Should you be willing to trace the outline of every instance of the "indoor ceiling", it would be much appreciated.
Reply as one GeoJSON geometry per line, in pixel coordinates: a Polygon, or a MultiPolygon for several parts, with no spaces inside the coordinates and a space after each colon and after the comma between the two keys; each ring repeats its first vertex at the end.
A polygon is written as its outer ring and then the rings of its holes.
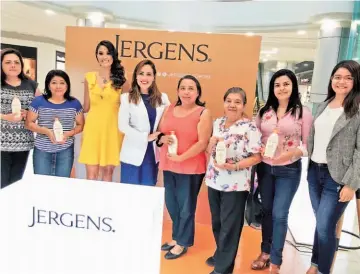
{"type": "MultiPolygon", "coordinates": [[[[319,25],[314,20],[321,7],[317,2],[297,2],[298,8],[294,9],[294,1],[291,8],[287,2],[280,2],[238,1],[219,1],[215,2],[205,1],[170,1],[166,2],[161,1],[62,1],[1,1],[1,21],[2,37],[16,36],[16,38],[38,41],[51,41],[56,44],[65,46],[65,26],[76,26],[78,18],[85,18],[88,12],[101,12],[106,19],[106,27],[115,28],[146,29],[152,29],[168,31],[185,31],[209,33],[231,33],[247,35],[262,35],[262,52],[261,57],[263,61],[269,60],[292,61],[300,62],[314,59],[319,25]],[[312,7],[305,15],[304,9],[312,7]],[[279,17],[279,12],[283,13],[279,17]]],[[[352,16],[344,12],[350,8],[349,4],[344,2],[341,6],[336,2],[330,2],[335,4],[329,8],[322,2],[322,11],[328,14],[338,7],[338,16],[343,17],[352,16]]]]}

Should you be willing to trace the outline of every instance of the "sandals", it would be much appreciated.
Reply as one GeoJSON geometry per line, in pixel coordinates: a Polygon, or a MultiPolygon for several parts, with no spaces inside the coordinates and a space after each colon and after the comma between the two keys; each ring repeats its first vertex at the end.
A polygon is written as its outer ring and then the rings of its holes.
{"type": "Polygon", "coordinates": [[[268,254],[262,252],[255,261],[252,262],[251,268],[254,270],[262,270],[270,266],[270,257],[269,259],[268,254]]]}
{"type": "Polygon", "coordinates": [[[280,272],[280,266],[274,264],[270,264],[270,274],[279,274],[280,272]]]}

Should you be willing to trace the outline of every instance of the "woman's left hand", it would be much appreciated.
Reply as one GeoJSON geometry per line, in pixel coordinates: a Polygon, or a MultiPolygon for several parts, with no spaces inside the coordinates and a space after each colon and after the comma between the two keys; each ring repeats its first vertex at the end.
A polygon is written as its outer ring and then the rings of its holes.
{"type": "Polygon", "coordinates": [[[235,170],[235,164],[225,163],[226,164],[221,164],[221,165],[216,163],[215,159],[214,162],[214,167],[218,169],[223,169],[233,171],[235,170]]]}
{"type": "Polygon", "coordinates": [[[27,114],[27,110],[21,109],[21,118],[24,120],[26,120],[27,114]]]}
{"type": "Polygon", "coordinates": [[[294,153],[287,152],[283,152],[283,153],[276,157],[272,159],[270,159],[271,163],[274,165],[278,165],[284,163],[288,161],[292,158],[292,154],[294,153]]]}
{"type": "Polygon", "coordinates": [[[182,162],[184,160],[182,156],[183,155],[177,155],[169,154],[168,152],[167,157],[167,158],[171,160],[171,161],[178,162],[182,162]]]}
{"type": "Polygon", "coordinates": [[[353,198],[355,194],[355,190],[351,189],[349,186],[345,185],[340,192],[339,198],[340,196],[339,202],[348,202],[353,199],[353,198]]]}
{"type": "Polygon", "coordinates": [[[65,144],[67,140],[71,135],[71,131],[67,131],[63,133],[63,140],[59,142],[56,143],[60,144],[65,144]]]}

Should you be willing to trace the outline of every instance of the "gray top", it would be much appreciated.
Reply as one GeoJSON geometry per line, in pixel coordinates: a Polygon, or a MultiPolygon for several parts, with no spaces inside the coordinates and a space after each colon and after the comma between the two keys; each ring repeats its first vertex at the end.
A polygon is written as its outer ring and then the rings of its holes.
{"type": "MultiPolygon", "coordinates": [[[[346,119],[345,112],[342,113],[335,123],[329,142],[326,148],[326,156],[328,168],[331,176],[336,182],[343,185],[347,185],[354,190],[360,189],[360,108],[358,113],[350,119],[346,119]]],[[[314,148],[314,138],[315,134],[321,134],[321,132],[315,132],[315,128],[313,123],[308,140],[308,148],[309,158],[311,158],[314,148]]],[[[329,102],[328,101],[320,104],[317,110],[314,121],[323,113],[329,102]]]]}

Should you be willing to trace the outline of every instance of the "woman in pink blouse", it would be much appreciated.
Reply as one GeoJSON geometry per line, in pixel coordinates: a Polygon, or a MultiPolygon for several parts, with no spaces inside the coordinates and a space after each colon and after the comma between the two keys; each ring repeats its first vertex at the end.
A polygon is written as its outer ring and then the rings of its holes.
{"type": "Polygon", "coordinates": [[[275,131],[278,133],[279,141],[274,157],[270,158],[263,157],[262,161],[258,166],[257,170],[262,204],[263,217],[262,222],[262,236],[261,253],[251,266],[255,270],[260,270],[270,266],[270,273],[279,273],[280,267],[282,263],[282,252],[284,245],[287,231],[289,210],[291,203],[300,183],[301,175],[301,156],[307,156],[307,142],[312,122],[312,116],[310,110],[302,106],[296,77],[292,71],[283,69],[276,72],[270,80],[268,100],[257,116],[256,123],[262,134],[262,143],[265,146],[270,135],[275,131]]]}

